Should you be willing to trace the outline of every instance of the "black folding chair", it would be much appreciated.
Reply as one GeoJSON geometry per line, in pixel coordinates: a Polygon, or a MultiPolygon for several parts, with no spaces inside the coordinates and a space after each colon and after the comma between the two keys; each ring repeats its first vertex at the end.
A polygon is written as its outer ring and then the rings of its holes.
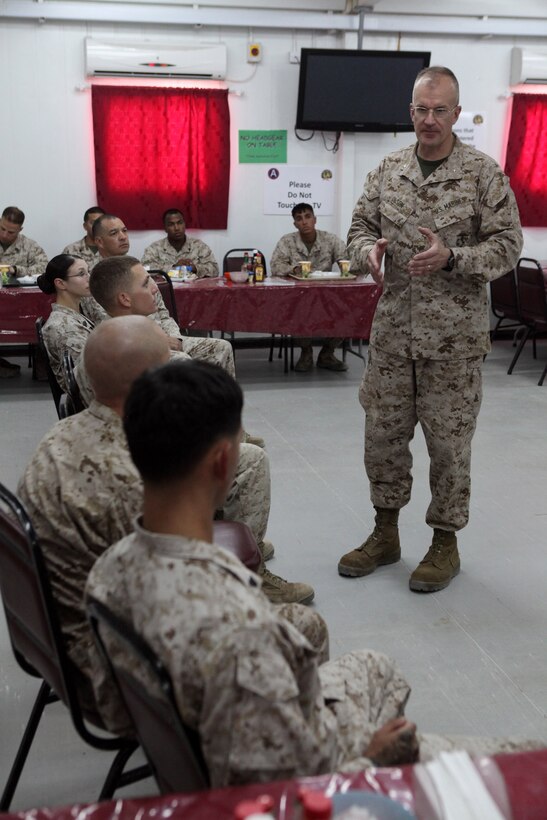
{"type": "Polygon", "coordinates": [[[495,327],[492,332],[492,339],[494,339],[503,322],[508,321],[512,324],[505,325],[503,329],[524,328],[524,324],[520,316],[515,269],[496,279],[490,281],[491,306],[493,314],[498,320],[495,327]]]}
{"type": "Polygon", "coordinates": [[[92,747],[116,753],[99,796],[99,800],[111,798],[116,789],[150,776],[149,766],[143,766],[124,772],[125,764],[139,745],[135,740],[101,736],[88,727],[79,702],[76,683],[78,672],[66,653],[53,595],[43,554],[31,522],[21,502],[0,483],[0,587],[11,644],[16,660],[24,671],[41,680],[40,688],[0,800],[0,812],[8,811],[43,712],[46,705],[61,700],[68,708],[74,727],[81,738],[92,747]]]}
{"type": "Polygon", "coordinates": [[[171,280],[167,273],[161,270],[150,270],[149,273],[158,287],[169,314],[175,321],[179,325],[178,313],[174,293],[173,285],[171,280]]]}
{"type": "MultiPolygon", "coordinates": [[[[279,349],[278,358],[284,357],[284,371],[288,373],[289,365],[289,352],[290,354],[290,368],[293,369],[294,362],[293,361],[294,354],[293,341],[291,336],[282,334],[271,334],[271,341],[268,361],[272,362],[277,335],[279,335],[279,349]]],[[[240,270],[244,262],[245,254],[255,249],[252,245],[245,248],[233,248],[226,252],[223,259],[223,271],[229,272],[240,270]]],[[[266,257],[260,250],[256,249],[262,255],[264,266],[264,276],[267,275],[266,257]]],[[[235,334],[231,331],[230,335],[232,343],[234,343],[235,334]]]]}
{"type": "Polygon", "coordinates": [[[140,635],[125,621],[113,613],[102,603],[92,599],[88,602],[88,613],[93,631],[104,660],[118,686],[121,697],[130,716],[161,793],[188,792],[209,788],[209,779],[197,732],[184,724],[179,711],[171,678],[164,664],[140,635]]]}
{"type": "Polygon", "coordinates": [[[59,404],[63,390],[59,384],[51,366],[46,346],[43,337],[42,331],[44,323],[43,316],[36,319],[35,325],[37,338],[37,347],[40,356],[45,363],[47,378],[58,415],[60,418],[59,411],[59,404]]]}
{"type": "Polygon", "coordinates": [[[69,415],[80,412],[87,408],[82,398],[79,386],[76,379],[74,369],[74,363],[71,355],[68,350],[63,350],[63,367],[69,400],[66,404],[72,412],[66,413],[69,415]]]}
{"type": "MultiPolygon", "coordinates": [[[[533,358],[537,358],[536,340],[538,335],[547,332],[547,300],[546,283],[541,266],[537,260],[528,258],[522,258],[518,261],[516,274],[520,316],[526,328],[508,371],[510,375],[527,341],[531,337],[533,345],[533,358]]],[[[547,364],[537,385],[542,385],[547,374],[547,364]]]]}

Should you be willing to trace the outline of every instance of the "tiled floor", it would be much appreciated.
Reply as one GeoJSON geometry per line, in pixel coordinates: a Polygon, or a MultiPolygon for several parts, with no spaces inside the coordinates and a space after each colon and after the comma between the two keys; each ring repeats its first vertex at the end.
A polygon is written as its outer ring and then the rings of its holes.
{"type": "MultiPolygon", "coordinates": [[[[237,353],[238,374],[246,393],[246,428],[265,437],[271,462],[273,498],[269,534],[277,549],[271,570],[287,577],[308,581],[316,587],[316,606],[330,626],[332,656],[367,645],[396,657],[414,689],[407,714],[424,730],[482,734],[514,734],[547,740],[547,493],[547,387],[536,386],[547,356],[547,342],[539,342],[537,363],[526,350],[511,378],[505,373],[513,351],[509,341],[499,341],[484,365],[485,394],[473,449],[472,520],[459,539],[463,571],[448,589],[426,597],[408,591],[408,575],[428,548],[430,532],[423,520],[428,501],[427,454],[419,430],[414,443],[414,489],[412,503],[401,513],[402,561],[361,580],[338,577],[335,566],[341,553],[359,544],[370,528],[372,516],[362,464],[363,415],[356,397],[363,367],[361,360],[349,356],[350,369],[345,375],[316,370],[309,374],[283,374],[281,362],[267,363],[265,350],[246,350],[237,353]]],[[[76,737],[61,706],[53,706],[45,717],[12,808],[94,799],[108,765],[108,755],[88,749],[76,737]]],[[[0,382],[1,480],[12,489],[39,439],[56,419],[47,384],[32,383],[27,371],[17,380],[0,382]]],[[[0,785],[4,781],[37,687],[14,665],[3,622],[0,626],[0,785]]],[[[152,792],[155,786],[149,781],[130,793],[152,792]]]]}

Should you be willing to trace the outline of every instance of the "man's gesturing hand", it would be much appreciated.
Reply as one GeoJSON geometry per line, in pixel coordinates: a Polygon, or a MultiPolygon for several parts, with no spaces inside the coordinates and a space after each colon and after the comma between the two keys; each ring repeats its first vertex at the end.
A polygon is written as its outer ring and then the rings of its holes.
{"type": "Polygon", "coordinates": [[[444,246],[440,238],[428,228],[419,227],[418,230],[428,241],[431,245],[427,250],[417,254],[410,260],[409,267],[409,271],[412,276],[419,275],[429,274],[439,270],[445,267],[448,261],[450,254],[450,249],[444,246]]]}
{"type": "Polygon", "coordinates": [[[388,243],[386,239],[380,238],[375,244],[369,253],[367,259],[368,269],[376,283],[380,285],[383,283],[384,275],[381,269],[382,262],[388,243]]]}
{"type": "Polygon", "coordinates": [[[416,735],[416,725],[403,717],[390,720],[374,733],[365,754],[378,766],[402,765],[417,762],[419,758],[419,745],[416,735]]]}

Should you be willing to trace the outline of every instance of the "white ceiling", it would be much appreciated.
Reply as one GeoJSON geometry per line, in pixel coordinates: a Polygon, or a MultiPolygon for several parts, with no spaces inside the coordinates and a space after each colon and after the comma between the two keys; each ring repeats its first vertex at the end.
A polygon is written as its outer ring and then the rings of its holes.
{"type": "MultiPolygon", "coordinates": [[[[94,2],[111,3],[140,3],[148,5],[184,7],[252,8],[318,12],[325,11],[341,12],[360,6],[368,7],[376,13],[407,14],[448,15],[479,17],[532,17],[547,20],[547,0],[201,0],[197,3],[186,0],[78,0],[82,4],[94,2]]],[[[41,4],[45,6],[53,0],[41,0],[41,4]]]]}

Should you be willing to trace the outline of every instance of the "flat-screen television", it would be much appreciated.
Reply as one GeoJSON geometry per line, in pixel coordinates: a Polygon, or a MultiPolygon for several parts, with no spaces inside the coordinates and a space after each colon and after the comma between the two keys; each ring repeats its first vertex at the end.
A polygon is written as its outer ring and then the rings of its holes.
{"type": "Polygon", "coordinates": [[[310,130],[364,132],[408,132],[413,130],[409,109],[414,81],[418,72],[430,64],[430,52],[324,49],[311,49],[303,48],[301,52],[296,128],[310,130]]]}

